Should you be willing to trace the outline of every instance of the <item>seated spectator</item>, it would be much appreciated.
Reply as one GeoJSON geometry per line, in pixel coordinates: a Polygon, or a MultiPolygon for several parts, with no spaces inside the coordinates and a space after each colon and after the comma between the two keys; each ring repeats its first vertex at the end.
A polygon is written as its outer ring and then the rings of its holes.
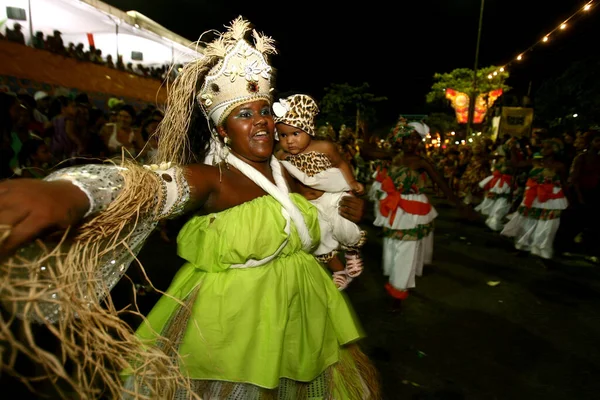
{"type": "Polygon", "coordinates": [[[33,96],[30,95],[25,92],[17,95],[17,98],[26,106],[29,111],[31,115],[30,121],[27,128],[30,132],[42,138],[44,136],[46,128],[44,121],[38,121],[35,116],[37,112],[39,117],[39,113],[36,109],[36,102],[33,96]]]}
{"type": "Polygon", "coordinates": [[[124,105],[126,103],[122,100],[117,98],[111,97],[113,98],[108,99],[107,104],[109,111],[109,123],[116,123],[118,111],[120,107],[124,105]]]}
{"type": "Polygon", "coordinates": [[[131,73],[135,73],[134,69],[133,68],[133,64],[134,63],[130,62],[127,64],[126,71],[131,73]]]}
{"type": "MultiPolygon", "coordinates": [[[[155,115],[160,115],[162,120],[162,117],[163,113],[159,110],[158,110],[156,106],[152,104],[147,104],[137,115],[136,121],[134,121],[134,126],[141,126],[151,117],[155,115]]],[[[143,132],[142,131],[142,136],[144,136],[143,132]]],[[[148,140],[145,137],[144,140],[148,140]]]]}
{"type": "Polygon", "coordinates": [[[95,63],[103,65],[104,63],[103,56],[102,58],[102,53],[101,49],[96,49],[95,58],[95,63]]]}
{"type": "Polygon", "coordinates": [[[43,178],[48,174],[49,166],[52,160],[52,155],[48,145],[42,140],[33,138],[24,142],[19,156],[19,160],[21,167],[21,177],[28,178],[43,178]]]}
{"type": "Polygon", "coordinates": [[[106,62],[105,64],[106,66],[111,68],[115,68],[115,65],[113,61],[112,56],[111,54],[108,54],[106,58],[106,62]]]}
{"type": "Polygon", "coordinates": [[[94,46],[90,44],[89,49],[89,50],[86,54],[86,58],[87,60],[96,64],[103,64],[103,60],[101,55],[101,51],[94,46]]]}
{"type": "Polygon", "coordinates": [[[76,56],[76,51],[74,43],[70,42],[66,50],[66,55],[69,57],[75,58],[76,56]]]}
{"type": "Polygon", "coordinates": [[[55,48],[55,51],[60,54],[64,54],[65,52],[65,48],[64,43],[62,38],[62,34],[59,30],[54,30],[53,32],[55,48]]]}
{"type": "Polygon", "coordinates": [[[95,46],[91,45],[90,44],[89,49],[86,53],[86,60],[90,61],[91,62],[96,62],[96,51],[95,46]]]}
{"type": "Polygon", "coordinates": [[[39,31],[37,31],[35,35],[32,39],[32,44],[34,48],[39,49],[46,49],[46,44],[43,32],[39,31]]]}
{"type": "Polygon", "coordinates": [[[47,38],[47,42],[46,42],[49,50],[57,54],[64,55],[66,54],[64,44],[62,37],[62,33],[58,30],[54,30],[52,36],[48,36],[47,38]]]}
{"type": "Polygon", "coordinates": [[[32,117],[32,110],[22,101],[18,97],[13,96],[12,102],[9,107],[9,113],[10,119],[9,123],[10,127],[10,147],[12,151],[12,156],[9,161],[9,165],[16,175],[21,175],[21,168],[19,158],[23,145],[26,141],[32,138],[42,139],[37,135],[29,130],[30,124],[32,117]]]}
{"type": "Polygon", "coordinates": [[[134,128],[132,124],[136,117],[135,109],[129,105],[123,105],[118,107],[116,123],[107,123],[100,134],[109,152],[109,157],[121,157],[122,153],[122,149],[125,149],[125,155],[130,155],[135,158],[144,147],[145,143],[142,137],[140,131],[134,128]]]}
{"type": "Polygon", "coordinates": [[[109,152],[100,134],[103,128],[108,121],[103,111],[92,106],[89,111],[89,119],[88,126],[89,140],[87,144],[87,152],[93,157],[97,157],[101,159],[108,157],[109,152]]]}
{"type": "Polygon", "coordinates": [[[52,119],[53,127],[53,131],[50,145],[52,153],[57,161],[61,161],[70,158],[79,151],[83,151],[83,143],[76,135],[74,124],[74,120],[76,112],[75,102],[71,99],[65,96],[58,96],[55,100],[55,107],[60,109],[59,114],[52,119]]]}
{"type": "Polygon", "coordinates": [[[123,61],[123,57],[122,55],[118,55],[117,59],[116,68],[123,71],[126,69],[123,61]]]}
{"type": "Polygon", "coordinates": [[[12,129],[14,114],[16,111],[15,104],[17,100],[16,96],[10,94],[4,91],[0,91],[0,179],[6,179],[12,177],[14,174],[10,164],[15,154],[12,148],[12,129]]]}
{"type": "Polygon", "coordinates": [[[140,129],[142,137],[146,143],[144,150],[141,155],[142,162],[149,163],[152,161],[158,150],[158,137],[156,134],[157,128],[159,124],[163,119],[163,115],[160,111],[155,111],[148,117],[145,120],[141,125],[140,129]]]}
{"type": "Polygon", "coordinates": [[[78,95],[75,99],[75,108],[74,125],[73,127],[75,136],[78,137],[81,142],[81,148],[78,149],[76,155],[82,157],[92,156],[89,150],[90,137],[89,122],[90,117],[89,112],[91,105],[85,93],[78,95]]]}
{"type": "Polygon", "coordinates": [[[18,22],[13,25],[13,29],[11,31],[11,29],[7,27],[6,30],[6,39],[13,42],[19,43],[25,45],[25,40],[24,35],[22,32],[22,25],[18,22]]]}
{"type": "Polygon", "coordinates": [[[77,58],[79,60],[86,60],[87,55],[84,49],[84,44],[79,42],[75,48],[75,58],[77,58]]]}
{"type": "Polygon", "coordinates": [[[146,70],[142,64],[137,64],[136,69],[136,73],[141,76],[146,76],[146,70]]]}
{"type": "Polygon", "coordinates": [[[34,99],[36,103],[35,109],[33,113],[34,119],[39,122],[45,123],[49,122],[49,117],[50,105],[52,101],[52,97],[47,93],[43,91],[37,91],[34,95],[34,99]]]}

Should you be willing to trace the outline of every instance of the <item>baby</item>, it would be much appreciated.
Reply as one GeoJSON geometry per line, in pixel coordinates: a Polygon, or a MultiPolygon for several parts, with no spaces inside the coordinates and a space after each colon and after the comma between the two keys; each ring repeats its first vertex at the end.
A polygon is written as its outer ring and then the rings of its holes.
{"type": "Polygon", "coordinates": [[[280,148],[276,155],[286,169],[298,182],[301,194],[317,207],[321,233],[321,242],[314,255],[332,271],[334,283],[341,290],[347,287],[351,280],[362,272],[363,266],[358,249],[365,243],[365,233],[355,224],[339,215],[337,209],[340,200],[349,190],[360,196],[364,193],[364,186],[355,179],[351,166],[344,160],[335,143],[327,140],[318,140],[313,138],[315,134],[315,116],[320,112],[314,99],[307,95],[296,94],[274,103],[273,109],[280,148]],[[345,251],[346,268],[336,254],[340,249],[345,251]]]}

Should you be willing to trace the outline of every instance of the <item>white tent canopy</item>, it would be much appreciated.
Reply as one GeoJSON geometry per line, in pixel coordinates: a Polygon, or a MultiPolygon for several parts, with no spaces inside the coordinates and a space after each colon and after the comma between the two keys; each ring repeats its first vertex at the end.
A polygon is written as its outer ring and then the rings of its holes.
{"type": "Polygon", "coordinates": [[[5,21],[5,26],[11,28],[16,21],[23,25],[23,32],[28,43],[32,33],[39,31],[51,36],[54,30],[61,31],[65,47],[71,42],[75,44],[82,43],[88,48],[90,34],[97,49],[101,49],[104,57],[110,53],[116,62],[117,53],[122,55],[124,63],[132,62],[146,65],[183,64],[201,55],[190,41],[172,32],[136,11],[124,12],[98,0],[0,0],[0,20],[5,21]],[[131,58],[134,52],[142,54],[142,60],[131,58]]]}

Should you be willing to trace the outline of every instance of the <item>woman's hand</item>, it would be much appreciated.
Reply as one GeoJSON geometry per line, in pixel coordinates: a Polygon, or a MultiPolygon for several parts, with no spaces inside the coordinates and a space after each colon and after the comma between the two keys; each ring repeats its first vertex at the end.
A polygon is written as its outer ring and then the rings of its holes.
{"type": "Polygon", "coordinates": [[[361,221],[364,216],[366,202],[362,199],[352,195],[348,195],[342,197],[339,203],[338,211],[341,216],[357,224],[361,221]]]}
{"type": "Polygon", "coordinates": [[[35,179],[23,179],[0,181],[0,258],[8,255],[18,248],[43,234],[53,230],[61,230],[78,223],[89,209],[89,201],[84,192],[68,181],[55,181],[51,182],[35,179]]]}
{"type": "Polygon", "coordinates": [[[364,194],[364,185],[361,183],[357,181],[355,181],[350,185],[355,195],[360,196],[364,194]]]}

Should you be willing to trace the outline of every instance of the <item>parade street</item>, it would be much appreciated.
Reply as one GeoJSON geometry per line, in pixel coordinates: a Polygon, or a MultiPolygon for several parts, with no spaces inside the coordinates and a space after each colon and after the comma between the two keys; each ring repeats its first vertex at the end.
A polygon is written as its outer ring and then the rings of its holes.
{"type": "Polygon", "coordinates": [[[366,350],[375,361],[382,376],[385,399],[446,399],[450,400],[535,399],[597,399],[600,388],[597,338],[600,331],[598,315],[600,284],[598,268],[585,262],[559,259],[548,268],[530,256],[518,257],[510,240],[488,230],[485,226],[461,221],[456,210],[437,199],[431,198],[440,214],[436,221],[433,265],[425,268],[423,277],[417,279],[417,287],[406,301],[400,314],[389,313],[388,298],[383,288],[386,281],[380,267],[381,241],[376,228],[369,228],[369,242],[365,248],[366,270],[348,289],[348,294],[367,333],[366,350]]]}

